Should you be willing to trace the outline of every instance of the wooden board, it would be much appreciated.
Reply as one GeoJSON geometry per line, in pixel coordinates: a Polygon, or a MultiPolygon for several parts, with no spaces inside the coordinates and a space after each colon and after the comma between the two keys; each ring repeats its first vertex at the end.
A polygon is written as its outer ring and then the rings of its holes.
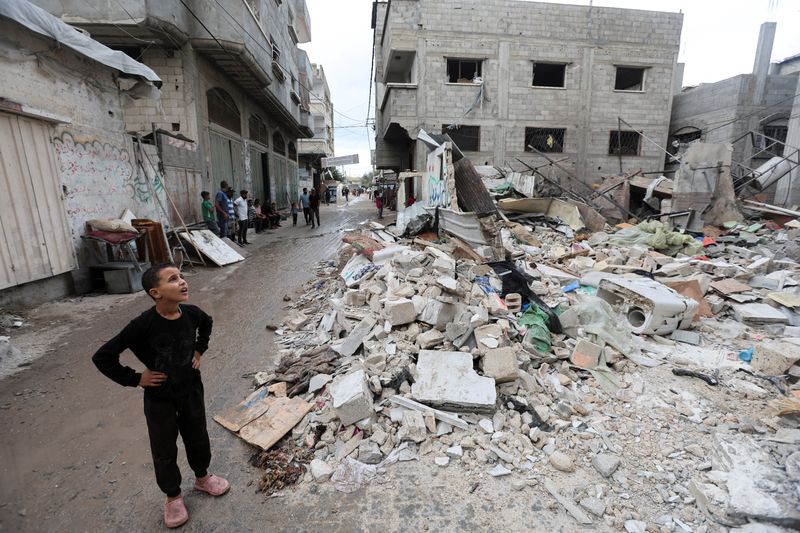
{"type": "Polygon", "coordinates": [[[213,416],[214,420],[227,429],[234,432],[238,432],[245,426],[265,413],[273,403],[274,399],[268,396],[269,392],[268,387],[264,386],[251,393],[247,398],[222,415],[217,415],[213,416]]]}
{"type": "Polygon", "coordinates": [[[249,443],[266,450],[270,448],[303,419],[306,414],[312,409],[313,405],[299,397],[289,398],[282,398],[272,398],[273,401],[266,413],[242,428],[239,432],[240,437],[249,443]]]}
{"type": "Polygon", "coordinates": [[[179,233],[180,238],[187,242],[191,246],[193,242],[203,255],[207,256],[214,263],[219,266],[223,266],[244,260],[244,257],[235,251],[216,235],[208,229],[202,230],[193,230],[188,233],[184,232],[179,233]]]}
{"type": "Polygon", "coordinates": [[[688,280],[686,281],[679,281],[665,282],[665,285],[674,290],[683,296],[690,298],[697,302],[699,305],[693,320],[697,320],[701,317],[711,317],[715,316],[708,303],[705,299],[698,281],[696,280],[688,280]]]}

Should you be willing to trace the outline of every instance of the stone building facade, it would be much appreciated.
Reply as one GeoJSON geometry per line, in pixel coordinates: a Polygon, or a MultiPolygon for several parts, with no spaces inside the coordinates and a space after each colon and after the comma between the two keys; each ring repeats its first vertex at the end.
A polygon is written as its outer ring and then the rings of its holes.
{"type": "Polygon", "coordinates": [[[311,137],[309,94],[311,64],[306,54],[296,46],[310,40],[310,19],[304,0],[220,0],[216,2],[189,0],[185,6],[177,0],[154,2],[143,0],[101,3],[66,0],[59,2],[33,1],[68,23],[85,30],[95,39],[112,48],[123,51],[152,68],[164,81],[159,102],[131,101],[124,108],[124,118],[127,130],[147,135],[158,129],[195,141],[194,155],[172,165],[165,161],[166,181],[186,222],[200,220],[199,195],[201,190],[215,191],[221,179],[225,179],[236,189],[248,189],[254,198],[275,201],[279,207],[287,207],[298,186],[298,139],[311,137]]]}
{"type": "Polygon", "coordinates": [[[638,169],[657,170],[663,168],[663,151],[637,134],[636,129],[663,146],[667,140],[673,88],[682,22],[682,14],[505,0],[393,0],[373,3],[376,99],[376,162],[378,169],[421,170],[428,150],[416,139],[421,129],[434,133],[448,132],[462,151],[476,164],[504,165],[518,158],[533,166],[547,161],[527,146],[532,146],[554,158],[585,182],[593,182],[601,176],[638,169]]]}
{"type": "Polygon", "coordinates": [[[320,162],[321,158],[334,156],[334,110],[330,92],[323,65],[312,64],[312,83],[310,99],[311,124],[314,134],[313,138],[299,140],[299,147],[301,187],[319,187],[319,178],[321,170],[320,162]]]}

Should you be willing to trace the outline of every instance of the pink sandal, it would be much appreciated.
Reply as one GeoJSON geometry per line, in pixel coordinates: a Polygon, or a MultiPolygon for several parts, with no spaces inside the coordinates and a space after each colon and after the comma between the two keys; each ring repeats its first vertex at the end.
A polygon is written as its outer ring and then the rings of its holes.
{"type": "Polygon", "coordinates": [[[187,522],[189,517],[182,497],[175,498],[177,499],[167,501],[164,508],[164,522],[167,528],[176,528],[181,526],[187,522]]]}
{"type": "Polygon", "coordinates": [[[199,479],[196,480],[194,485],[195,489],[205,492],[213,496],[220,496],[226,493],[230,488],[230,483],[225,479],[212,474],[210,474],[202,481],[199,479]]]}

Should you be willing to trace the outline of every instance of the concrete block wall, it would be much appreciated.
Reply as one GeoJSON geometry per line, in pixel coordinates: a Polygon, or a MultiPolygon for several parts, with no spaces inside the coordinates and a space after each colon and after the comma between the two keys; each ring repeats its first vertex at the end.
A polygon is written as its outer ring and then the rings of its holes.
{"type": "MultiPolygon", "coordinates": [[[[461,0],[457,2],[415,1],[393,1],[384,33],[379,16],[376,41],[385,45],[379,56],[383,71],[392,51],[386,47],[417,50],[418,93],[416,114],[409,114],[403,105],[388,110],[397,115],[379,116],[379,121],[405,122],[410,118],[438,133],[443,124],[456,123],[481,126],[481,152],[467,154],[476,161],[501,165],[518,157],[534,162],[538,159],[525,150],[525,127],[566,127],[565,153],[573,170],[588,182],[619,170],[618,158],[608,155],[609,133],[618,128],[618,116],[666,147],[672,98],[673,72],[676,63],[682,19],[680,14],[502,0],[461,0]],[[485,96],[482,106],[463,117],[480,89],[474,85],[446,83],[446,61],[447,57],[481,59],[485,96]],[[532,88],[533,61],[567,62],[564,88],[532,88]],[[613,90],[616,65],[647,67],[646,80],[643,92],[622,92],[613,90]]],[[[639,157],[626,157],[625,169],[660,170],[663,166],[663,151],[643,140],[639,157]]],[[[424,160],[423,154],[417,154],[417,163],[424,160]]]]}

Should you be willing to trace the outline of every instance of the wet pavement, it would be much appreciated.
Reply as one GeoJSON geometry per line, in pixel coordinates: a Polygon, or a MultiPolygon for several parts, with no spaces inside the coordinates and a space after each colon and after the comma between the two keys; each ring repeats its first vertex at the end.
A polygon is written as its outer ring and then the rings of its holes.
{"type": "MultiPolygon", "coordinates": [[[[215,317],[212,340],[202,365],[213,457],[211,471],[232,481],[231,493],[218,500],[192,490],[193,478],[180,445],[179,459],[184,477],[184,495],[190,518],[183,531],[440,531],[483,531],[500,527],[508,531],[552,530],[573,532],[574,523],[537,501],[484,474],[467,474],[456,467],[436,470],[415,461],[390,466],[382,480],[352,494],[336,493],[330,484],[302,484],[270,499],[256,492],[258,471],[247,463],[255,450],[212,421],[210,417],[241,401],[252,389],[252,372],[269,369],[276,362],[272,334],[265,324],[279,323],[284,311],[284,295],[291,295],[315,276],[314,268],[319,260],[333,257],[340,244],[340,232],[376,215],[371,202],[364,198],[345,206],[323,206],[321,228],[288,225],[273,232],[254,236],[245,261],[222,269],[204,268],[188,275],[191,301],[215,317]]],[[[77,299],[41,307],[31,313],[27,341],[46,345],[47,353],[28,368],[0,382],[0,462],[5,470],[0,480],[0,531],[163,531],[161,513],[163,497],[154,483],[140,389],[122,388],[99,374],[90,361],[94,350],[152,303],[144,294],[77,299]]],[[[129,353],[122,360],[133,367],[139,364],[129,353]]]]}

